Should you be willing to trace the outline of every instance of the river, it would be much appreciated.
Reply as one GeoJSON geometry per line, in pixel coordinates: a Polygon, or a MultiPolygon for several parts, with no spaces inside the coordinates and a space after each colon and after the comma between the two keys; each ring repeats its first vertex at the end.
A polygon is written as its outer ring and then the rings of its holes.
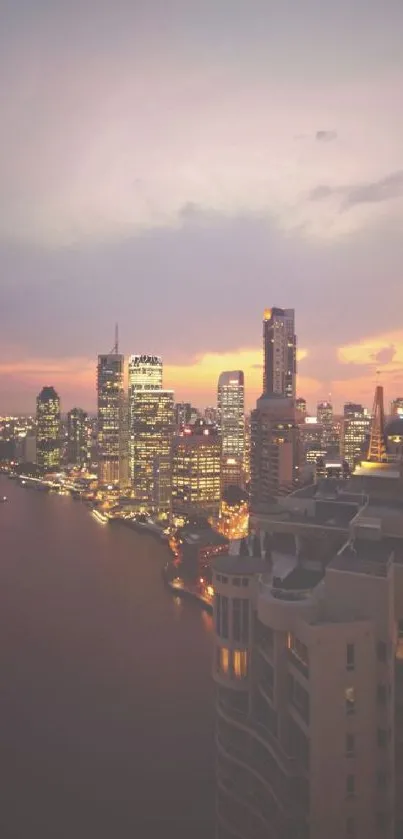
{"type": "Polygon", "coordinates": [[[101,525],[91,515],[87,507],[73,499],[23,488],[0,476],[0,495],[7,495],[10,503],[0,504],[0,763],[1,774],[0,835],[3,839],[163,839],[211,839],[214,833],[213,732],[213,687],[211,679],[212,631],[211,617],[196,603],[176,599],[162,585],[161,569],[167,555],[164,545],[120,525],[101,525]]]}

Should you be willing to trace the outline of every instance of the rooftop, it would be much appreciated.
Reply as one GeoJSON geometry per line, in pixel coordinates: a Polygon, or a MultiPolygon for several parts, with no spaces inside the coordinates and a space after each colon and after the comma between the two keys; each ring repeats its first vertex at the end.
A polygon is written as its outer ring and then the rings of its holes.
{"type": "Polygon", "coordinates": [[[200,529],[186,530],[182,531],[181,536],[182,540],[188,544],[196,544],[201,547],[208,546],[215,546],[228,545],[229,541],[226,537],[211,528],[206,528],[204,529],[200,529]]]}
{"type": "Polygon", "coordinates": [[[242,556],[238,555],[236,556],[228,554],[216,557],[213,563],[213,567],[216,572],[220,573],[237,575],[258,574],[264,573],[267,569],[267,564],[264,558],[260,557],[242,556]]]}
{"type": "Polygon", "coordinates": [[[333,570],[366,574],[381,577],[387,576],[388,570],[393,558],[395,544],[388,538],[380,540],[371,540],[357,539],[345,545],[341,551],[333,558],[328,567],[333,570]]]}

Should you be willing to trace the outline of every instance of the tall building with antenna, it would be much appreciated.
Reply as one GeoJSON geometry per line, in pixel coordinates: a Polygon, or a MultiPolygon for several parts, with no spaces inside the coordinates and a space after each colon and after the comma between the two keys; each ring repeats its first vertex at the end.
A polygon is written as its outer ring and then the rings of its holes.
{"type": "Polygon", "coordinates": [[[118,329],[116,324],[114,345],[110,353],[98,355],[97,378],[98,437],[98,479],[100,485],[124,487],[127,483],[128,477],[127,428],[126,404],[124,388],[124,356],[119,352],[118,329]]]}

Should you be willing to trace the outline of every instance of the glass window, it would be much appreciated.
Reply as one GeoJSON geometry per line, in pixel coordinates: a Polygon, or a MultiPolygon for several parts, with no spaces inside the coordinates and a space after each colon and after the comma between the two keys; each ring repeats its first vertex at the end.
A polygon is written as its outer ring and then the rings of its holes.
{"type": "Polygon", "coordinates": [[[236,650],[233,654],[233,670],[235,677],[239,679],[246,678],[247,674],[247,651],[242,651],[236,650]]]}
{"type": "Polygon", "coordinates": [[[356,709],[355,687],[350,686],[345,689],[345,706],[347,714],[354,714],[356,709]]]}
{"type": "Polygon", "coordinates": [[[221,634],[223,638],[228,638],[228,597],[222,596],[221,601],[221,634]]]}
{"type": "Polygon", "coordinates": [[[347,669],[352,670],[354,669],[355,665],[355,647],[353,643],[348,643],[346,647],[346,665],[347,669]]]}
{"type": "Polygon", "coordinates": [[[219,648],[219,668],[222,673],[228,674],[229,670],[229,665],[230,659],[229,650],[226,648],[219,648]]]}
{"type": "Polygon", "coordinates": [[[238,598],[233,598],[233,639],[239,643],[241,639],[241,600],[238,598]]]}
{"type": "Polygon", "coordinates": [[[239,577],[236,577],[232,578],[232,584],[237,587],[239,587],[241,584],[241,580],[239,577]]]}
{"type": "Polygon", "coordinates": [[[249,602],[247,599],[243,599],[242,602],[242,642],[246,644],[249,642],[249,602]]]}
{"type": "Polygon", "coordinates": [[[221,597],[218,593],[215,596],[215,607],[216,627],[216,631],[217,635],[221,635],[221,597]]]}
{"type": "Polygon", "coordinates": [[[347,796],[353,796],[355,793],[355,776],[353,775],[348,775],[346,779],[346,792],[347,796]]]}
{"type": "Polygon", "coordinates": [[[355,754],[355,738],[354,734],[348,733],[346,735],[346,756],[351,757],[355,754]]]}
{"type": "Polygon", "coordinates": [[[249,582],[248,578],[242,578],[242,585],[243,587],[247,587],[249,584],[249,582]]]}

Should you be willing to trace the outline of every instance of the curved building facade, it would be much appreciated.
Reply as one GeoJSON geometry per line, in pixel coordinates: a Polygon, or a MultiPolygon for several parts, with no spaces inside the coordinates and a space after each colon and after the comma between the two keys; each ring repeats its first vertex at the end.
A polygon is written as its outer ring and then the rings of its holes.
{"type": "Polygon", "coordinates": [[[395,722],[395,660],[397,572],[401,570],[389,542],[373,532],[369,539],[366,521],[353,519],[334,535],[336,547],[323,563],[323,549],[332,539],[318,522],[310,527],[311,512],[293,529],[284,516],[266,523],[277,550],[266,550],[266,559],[245,556],[217,557],[213,573],[215,638],[213,673],[216,686],[216,741],[217,839],[356,839],[394,836],[395,722]],[[279,544],[288,545],[288,555],[278,552],[279,544]],[[307,527],[309,540],[301,532],[307,527]],[[274,538],[277,523],[281,532],[274,538]]]}

